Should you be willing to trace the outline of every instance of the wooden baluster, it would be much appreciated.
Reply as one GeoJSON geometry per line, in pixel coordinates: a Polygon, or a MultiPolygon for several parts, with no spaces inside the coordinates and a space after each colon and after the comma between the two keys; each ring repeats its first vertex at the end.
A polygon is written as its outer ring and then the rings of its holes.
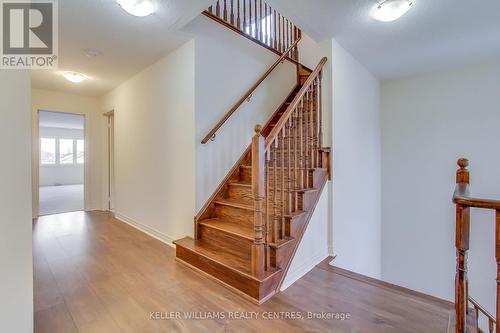
{"type": "Polygon", "coordinates": [[[273,21],[274,28],[273,31],[273,37],[274,35],[273,42],[273,48],[276,49],[278,48],[277,35],[277,20],[276,22],[277,17],[276,10],[274,10],[273,21]]]}
{"type": "Polygon", "coordinates": [[[273,154],[273,195],[272,199],[273,207],[273,213],[274,215],[272,231],[272,242],[277,244],[278,238],[278,216],[277,197],[278,179],[277,172],[278,168],[277,164],[278,158],[277,156],[278,152],[278,138],[276,138],[272,144],[273,154]]]}
{"type": "Polygon", "coordinates": [[[216,5],[216,16],[219,17],[220,17],[220,2],[221,1],[217,0],[216,5]]]}
{"type": "Polygon", "coordinates": [[[255,236],[252,248],[252,274],[260,278],[264,276],[265,266],[265,249],[263,241],[263,219],[262,204],[264,193],[264,166],[265,138],[261,135],[262,127],[258,124],[255,128],[255,135],[252,141],[252,189],[254,201],[254,228],[255,236]]]}
{"type": "Polygon", "coordinates": [[[255,24],[256,30],[256,39],[260,40],[259,36],[260,36],[261,27],[259,13],[258,8],[258,4],[257,0],[255,2],[255,12],[256,20],[255,24]]]}
{"type": "MultiPolygon", "coordinates": [[[[299,61],[299,45],[295,46],[295,51],[293,52],[295,61],[296,60],[299,61]]],[[[299,30],[296,26],[295,29],[295,38],[294,43],[298,38],[299,40],[299,30]]]]}
{"type": "Polygon", "coordinates": [[[298,108],[297,108],[293,111],[292,115],[293,119],[293,140],[294,146],[293,144],[294,156],[293,162],[294,174],[294,210],[298,212],[298,189],[299,191],[298,182],[299,175],[298,166],[298,153],[299,155],[298,146],[299,146],[297,142],[298,142],[298,108]]]}
{"type": "Polygon", "coordinates": [[[287,49],[289,48],[291,44],[290,39],[291,38],[289,28],[289,22],[287,18],[285,22],[286,36],[286,45],[285,49],[287,49]]]}
{"type": "Polygon", "coordinates": [[[247,26],[247,20],[246,22],[247,9],[246,4],[247,0],[243,0],[243,31],[246,32],[247,26]]]}
{"type": "Polygon", "coordinates": [[[240,7],[240,0],[237,0],[237,25],[238,29],[242,30],[241,29],[241,25],[240,10],[241,10],[240,7]]]}
{"type": "Polygon", "coordinates": [[[281,52],[282,44],[282,40],[281,42],[282,37],[281,30],[281,15],[282,14],[278,13],[278,23],[277,21],[278,27],[278,46],[277,50],[281,52]]]}
{"type": "MultiPolygon", "coordinates": [[[[466,286],[467,284],[467,252],[469,248],[470,216],[470,208],[457,204],[456,207],[456,258],[457,262],[456,266],[455,289],[456,327],[456,333],[463,333],[466,331],[467,297],[468,291],[466,286]]],[[[457,162],[460,168],[457,172],[456,177],[456,183],[469,183],[469,172],[467,169],[468,161],[464,159],[461,159],[457,162]]]]}
{"type": "Polygon", "coordinates": [[[249,32],[250,36],[255,36],[254,30],[255,30],[253,25],[254,19],[252,16],[252,0],[249,0],[249,32]]]}
{"type": "Polygon", "coordinates": [[[299,119],[298,123],[299,129],[299,151],[300,155],[299,160],[299,168],[300,182],[299,187],[300,189],[304,189],[304,156],[303,135],[304,136],[303,126],[304,100],[303,98],[301,99],[299,110],[299,119]]]}
{"type": "Polygon", "coordinates": [[[231,7],[230,20],[230,24],[234,26],[235,24],[234,6],[234,0],[231,0],[231,7]]]}
{"type": "Polygon", "coordinates": [[[265,4],[265,12],[264,16],[265,24],[265,34],[264,41],[265,39],[265,44],[269,46],[270,34],[270,21],[268,21],[268,6],[266,2],[265,4]]]}
{"type": "Polygon", "coordinates": [[[260,21],[259,19],[260,33],[259,40],[262,42],[264,42],[264,33],[265,35],[264,29],[263,22],[265,19],[263,16],[263,7],[262,0],[260,0],[259,11],[260,9],[260,21]]]}
{"type": "Polygon", "coordinates": [[[212,14],[213,14],[213,6],[211,5],[208,9],[209,13],[212,14]]]}
{"type": "Polygon", "coordinates": [[[314,81],[311,85],[310,92],[308,93],[309,97],[309,106],[310,104],[309,113],[309,131],[310,139],[309,137],[310,157],[310,168],[314,168],[316,162],[315,157],[316,151],[315,153],[314,144],[315,137],[314,120],[314,112],[315,114],[314,105],[315,96],[314,87],[314,81]]]}
{"type": "MultiPolygon", "coordinates": [[[[494,321],[490,318],[489,321],[489,333],[494,333],[494,329],[495,325],[494,321]]],[[[497,320],[498,322],[498,317],[497,320]]]]}
{"type": "MultiPolygon", "coordinates": [[[[322,74],[323,72],[321,71],[318,78],[319,84],[318,92],[319,96],[319,106],[318,110],[319,120],[319,135],[318,133],[319,139],[319,149],[323,149],[323,141],[322,116],[323,118],[322,109],[322,95],[323,97],[322,88],[322,74]]],[[[320,167],[324,167],[322,159],[320,161],[320,167]]]]}
{"type": "Polygon", "coordinates": [[[287,50],[289,47],[289,37],[288,32],[289,34],[288,27],[288,19],[285,19],[284,22],[284,27],[285,45],[284,50],[287,50]]]}
{"type": "Polygon", "coordinates": [[[309,128],[308,124],[309,114],[309,91],[308,89],[305,95],[304,120],[303,126],[304,128],[304,151],[305,155],[304,158],[305,180],[305,188],[308,189],[309,187],[309,128]]]}
{"type": "Polygon", "coordinates": [[[281,239],[284,239],[285,223],[285,160],[286,162],[285,155],[285,151],[286,149],[285,144],[286,140],[285,135],[286,135],[284,126],[280,132],[279,137],[281,137],[280,142],[281,149],[280,160],[281,158],[280,165],[280,197],[281,219],[281,233],[280,235],[281,239]]]}
{"type": "Polygon", "coordinates": [[[496,307],[496,333],[500,333],[500,327],[499,323],[500,317],[500,210],[497,210],[496,213],[496,240],[495,244],[496,250],[497,275],[497,281],[496,279],[497,284],[496,307]]]}
{"type": "Polygon", "coordinates": [[[266,225],[266,270],[270,270],[270,249],[269,244],[271,243],[270,222],[271,224],[270,217],[270,175],[269,171],[271,155],[270,149],[265,152],[265,181],[266,179],[265,186],[266,186],[265,191],[266,203],[265,208],[266,206],[266,217],[265,219],[266,225]]]}
{"type": "Polygon", "coordinates": [[[288,205],[287,203],[288,214],[289,216],[292,212],[292,169],[291,171],[292,163],[292,137],[291,139],[292,133],[291,134],[292,128],[292,121],[291,116],[287,121],[286,128],[287,133],[287,137],[288,159],[287,168],[288,188],[287,186],[288,194],[288,205]]]}
{"type": "Polygon", "coordinates": [[[228,22],[227,21],[227,16],[228,18],[227,11],[227,0],[224,0],[224,4],[223,17],[224,21],[228,22]]]}

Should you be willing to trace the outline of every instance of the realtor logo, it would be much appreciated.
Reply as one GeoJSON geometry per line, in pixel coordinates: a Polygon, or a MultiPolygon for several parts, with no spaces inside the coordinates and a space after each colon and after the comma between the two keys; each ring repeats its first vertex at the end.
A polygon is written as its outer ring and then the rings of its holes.
{"type": "Polygon", "coordinates": [[[34,0],[30,1],[22,0],[0,0],[1,10],[1,62],[0,67],[4,69],[52,69],[57,67],[58,35],[57,18],[57,4],[56,0],[34,0]]]}

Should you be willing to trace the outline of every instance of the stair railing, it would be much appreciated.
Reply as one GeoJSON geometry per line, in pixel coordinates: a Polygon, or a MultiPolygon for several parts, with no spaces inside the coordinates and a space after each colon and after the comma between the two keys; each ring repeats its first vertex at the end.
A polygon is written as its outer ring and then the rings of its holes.
{"type": "Polygon", "coordinates": [[[229,1],[216,1],[204,14],[235,31],[280,55],[280,57],[274,63],[257,81],[250,89],[246,91],[243,95],[204,138],[200,143],[205,144],[212,140],[214,140],[218,131],[240,107],[245,101],[249,101],[255,91],[268,76],[273,72],[276,67],[286,59],[293,60],[298,66],[298,44],[301,39],[301,30],[291,23],[285,18],[261,0],[257,1],[253,0],[235,0],[229,1]],[[261,24],[256,24],[256,22],[261,22],[261,24]],[[238,3],[236,8],[235,1],[238,3]]]}
{"type": "Polygon", "coordinates": [[[469,161],[466,159],[459,159],[458,164],[459,168],[456,173],[456,188],[453,197],[453,201],[456,205],[456,264],[455,291],[455,302],[456,320],[455,333],[462,333],[468,332],[467,325],[472,323],[467,321],[470,303],[473,306],[476,322],[471,324],[477,327],[480,313],[488,319],[489,333],[500,333],[500,328],[497,324],[500,314],[500,201],[496,200],[482,199],[474,198],[470,196],[470,174],[468,169],[469,161]],[[479,303],[469,296],[468,279],[467,273],[468,267],[467,260],[468,256],[470,232],[470,208],[476,208],[494,210],[496,213],[496,228],[495,237],[496,251],[495,253],[497,268],[496,318],[483,308],[479,303]]]}
{"type": "MultiPolygon", "coordinates": [[[[301,30],[285,17],[265,2],[261,0],[217,0],[203,13],[207,16],[215,20],[236,32],[244,36],[281,55],[295,43],[300,38],[301,30]]],[[[289,57],[294,61],[298,61],[298,50],[295,46],[289,57]]]]}
{"type": "Polygon", "coordinates": [[[262,135],[262,126],[258,125],[254,128],[256,133],[252,141],[252,191],[254,198],[254,226],[255,236],[252,248],[252,273],[256,276],[262,276],[270,267],[270,244],[277,244],[286,238],[286,219],[290,218],[300,210],[299,199],[299,191],[312,188],[311,170],[328,166],[327,150],[323,150],[322,143],[322,100],[321,87],[323,68],[328,58],[323,58],[304,84],[272,130],[266,138],[262,135]]]}

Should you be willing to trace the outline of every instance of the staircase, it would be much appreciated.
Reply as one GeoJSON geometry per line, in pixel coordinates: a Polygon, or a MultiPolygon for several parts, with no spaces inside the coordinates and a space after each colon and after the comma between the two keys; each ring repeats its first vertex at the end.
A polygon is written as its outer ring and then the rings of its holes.
{"type": "Polygon", "coordinates": [[[202,143],[208,143],[210,138],[215,138],[215,133],[273,70],[284,60],[297,64],[297,84],[286,99],[264,126],[255,125],[255,134],[250,145],[196,217],[194,238],[188,237],[175,241],[177,260],[225,285],[245,297],[257,303],[263,303],[279,291],[282,283],[324,187],[330,175],[330,150],[322,145],[321,81],[323,67],[327,60],[323,59],[313,71],[298,63],[298,44],[300,40],[300,31],[288,24],[292,36],[297,38],[282,41],[273,38],[281,35],[283,31],[276,20],[264,20],[281,30],[263,29],[256,33],[244,28],[261,21],[263,9],[274,18],[283,17],[264,2],[260,2],[260,18],[252,17],[252,11],[247,8],[255,1],[245,0],[242,7],[238,0],[238,13],[228,13],[225,0],[223,8],[218,1],[204,14],[240,33],[275,52],[279,50],[280,58],[211,131],[202,143]],[[245,12],[241,13],[239,8],[245,8],[245,12]],[[240,17],[244,17],[242,25],[240,17]]]}

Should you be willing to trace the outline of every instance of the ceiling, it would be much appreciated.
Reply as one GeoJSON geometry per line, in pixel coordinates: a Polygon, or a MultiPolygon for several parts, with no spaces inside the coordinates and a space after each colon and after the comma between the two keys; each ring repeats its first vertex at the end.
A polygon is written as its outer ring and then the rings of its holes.
{"type": "Polygon", "coordinates": [[[299,26],[309,35],[319,41],[333,37],[359,61],[380,79],[389,79],[439,69],[483,61],[500,56],[500,0],[416,0],[413,8],[398,21],[387,23],[378,22],[371,18],[370,11],[378,0],[267,0],[281,11],[299,26]]]}
{"type": "Polygon", "coordinates": [[[57,112],[43,111],[39,111],[39,127],[49,127],[56,128],[71,129],[84,130],[84,125],[85,121],[83,115],[79,115],[57,112]]]}
{"type": "Polygon", "coordinates": [[[32,71],[32,83],[33,87],[93,96],[101,96],[146,67],[152,64],[188,40],[191,36],[177,31],[209,6],[211,0],[158,0],[159,6],[157,13],[147,17],[135,17],[122,10],[114,0],[65,0],[59,2],[59,67],[58,71],[36,70],[32,71]],[[89,77],[84,83],[74,84],[67,81],[59,74],[63,71],[74,71],[83,73],[89,77]],[[85,55],[85,49],[98,49],[103,55],[92,58],[85,55]]]}

